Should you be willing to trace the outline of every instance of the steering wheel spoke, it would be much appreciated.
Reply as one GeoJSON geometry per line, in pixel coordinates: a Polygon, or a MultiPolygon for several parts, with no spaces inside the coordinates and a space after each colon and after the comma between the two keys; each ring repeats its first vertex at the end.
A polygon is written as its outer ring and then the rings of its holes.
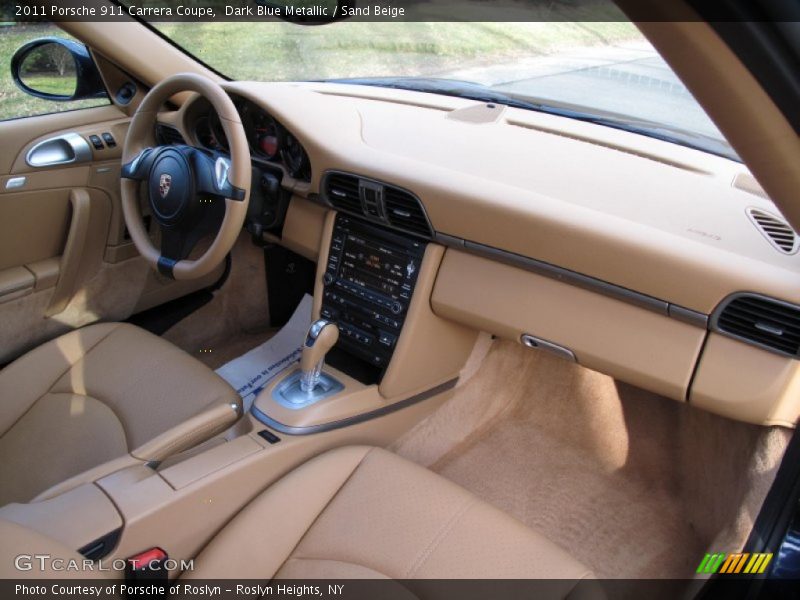
{"type": "Polygon", "coordinates": [[[154,159],[158,153],[158,148],[146,147],[139,152],[132,160],[122,166],[121,171],[121,177],[138,181],[142,181],[148,178],[154,159]]]}
{"type": "Polygon", "coordinates": [[[176,263],[187,258],[194,248],[205,232],[198,229],[175,228],[161,227],[161,251],[157,266],[160,273],[168,277],[173,278],[173,268],[176,263]]]}
{"type": "Polygon", "coordinates": [[[196,188],[198,193],[223,198],[228,198],[239,201],[244,201],[246,191],[231,184],[228,177],[231,166],[231,162],[228,157],[219,153],[211,153],[192,147],[193,152],[190,159],[194,166],[196,188]]]}

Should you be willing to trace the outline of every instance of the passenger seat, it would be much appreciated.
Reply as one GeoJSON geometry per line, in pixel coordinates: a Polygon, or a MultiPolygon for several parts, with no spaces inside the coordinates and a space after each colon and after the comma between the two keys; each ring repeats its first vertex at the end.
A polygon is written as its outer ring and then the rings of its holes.
{"type": "Polygon", "coordinates": [[[551,542],[441,476],[377,447],[351,446],[327,452],[297,468],[257,497],[213,539],[196,560],[197,570],[187,576],[204,579],[228,578],[265,579],[274,578],[457,578],[462,579],[503,578],[564,578],[564,596],[576,581],[593,576],[588,569],[551,542]]]}
{"type": "MultiPolygon", "coordinates": [[[[441,476],[382,449],[362,446],[350,446],[326,452],[295,469],[260,494],[217,534],[195,560],[195,571],[184,573],[184,579],[237,579],[241,580],[390,578],[395,579],[550,579],[546,597],[570,598],[592,596],[598,591],[591,582],[580,582],[593,577],[590,570],[550,541],[441,476]]],[[[152,539],[151,544],[169,549],[169,540],[152,539]]],[[[2,547],[0,563],[14,551],[2,547]]],[[[27,546],[26,553],[38,550],[27,546]]]]}

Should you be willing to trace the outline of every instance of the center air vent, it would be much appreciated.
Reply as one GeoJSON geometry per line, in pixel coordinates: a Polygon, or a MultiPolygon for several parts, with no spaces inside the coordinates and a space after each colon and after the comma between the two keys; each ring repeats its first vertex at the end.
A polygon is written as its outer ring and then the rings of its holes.
{"type": "Polygon", "coordinates": [[[713,322],[714,328],[720,332],[731,336],[795,358],[800,357],[800,306],[753,294],[737,294],[721,306],[713,322]]]}
{"type": "Polygon", "coordinates": [[[346,173],[336,172],[328,172],[325,177],[323,188],[325,196],[329,203],[338,210],[366,218],[405,232],[428,238],[434,235],[423,206],[418,198],[410,192],[392,185],[346,173]]]}
{"type": "Polygon", "coordinates": [[[756,208],[747,208],[747,214],[759,230],[774,248],[785,254],[795,254],[798,250],[798,242],[800,239],[788,223],[781,218],[766,211],[756,208]]]}
{"type": "Polygon", "coordinates": [[[327,175],[325,188],[329,202],[336,208],[348,212],[358,214],[362,214],[359,186],[359,179],[354,176],[337,173],[327,175]]]}

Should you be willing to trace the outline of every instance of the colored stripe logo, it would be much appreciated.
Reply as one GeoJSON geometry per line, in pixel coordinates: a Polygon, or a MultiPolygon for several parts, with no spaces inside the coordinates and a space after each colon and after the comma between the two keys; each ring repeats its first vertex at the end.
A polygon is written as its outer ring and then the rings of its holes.
{"type": "Polygon", "coordinates": [[[717,553],[709,554],[707,553],[696,570],[697,573],[712,574],[716,573],[733,574],[763,574],[770,563],[774,553],[739,553],[733,554],[717,553]]]}

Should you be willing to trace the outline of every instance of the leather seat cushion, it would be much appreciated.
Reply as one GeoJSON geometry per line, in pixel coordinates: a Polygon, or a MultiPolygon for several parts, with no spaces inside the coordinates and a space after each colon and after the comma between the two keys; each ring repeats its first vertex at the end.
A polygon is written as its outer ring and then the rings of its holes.
{"type": "Polygon", "coordinates": [[[117,323],[92,325],[64,335],[33,350],[8,366],[0,374],[0,482],[0,505],[14,501],[28,501],[46,489],[81,473],[129,453],[138,460],[158,460],[206,439],[232,423],[239,413],[231,405],[241,406],[240,398],[228,384],[200,362],[166,341],[132,325],[117,323]]]}
{"type": "Polygon", "coordinates": [[[196,570],[185,577],[205,579],[224,578],[266,579],[273,578],[365,578],[387,577],[395,579],[438,578],[543,578],[564,580],[557,595],[567,596],[579,580],[592,577],[591,572],[559,547],[463,489],[432,472],[381,449],[353,445],[328,452],[294,470],[255,499],[213,539],[196,560],[196,570]]]}

